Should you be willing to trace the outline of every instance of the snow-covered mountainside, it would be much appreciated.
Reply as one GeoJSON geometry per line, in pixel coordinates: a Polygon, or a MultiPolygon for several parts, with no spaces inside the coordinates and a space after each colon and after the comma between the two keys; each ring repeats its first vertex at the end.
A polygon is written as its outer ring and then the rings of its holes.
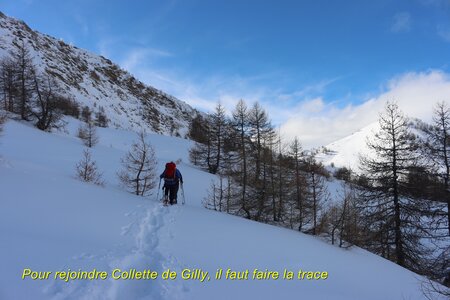
{"type": "Polygon", "coordinates": [[[154,146],[160,171],[167,160],[181,160],[178,166],[183,175],[186,205],[163,207],[156,197],[156,188],[151,197],[143,198],[125,192],[119,185],[116,173],[120,168],[120,161],[136,137],[136,133],[110,128],[98,128],[100,141],[92,150],[92,155],[103,175],[105,186],[101,187],[81,182],[74,178],[76,163],[82,158],[83,144],[76,136],[79,120],[69,119],[66,133],[45,133],[23,123],[8,121],[0,141],[0,265],[0,299],[294,299],[425,299],[420,289],[421,277],[391,262],[358,248],[344,249],[333,246],[317,238],[294,231],[275,227],[204,209],[201,204],[213,175],[203,172],[188,163],[188,149],[193,145],[188,140],[154,134],[148,135],[148,141],[154,146]],[[115,275],[120,275],[124,272],[151,270],[159,274],[168,269],[177,272],[177,278],[171,280],[153,279],[112,279],[112,273],[116,268],[115,275]],[[53,279],[57,271],[103,271],[110,275],[106,280],[73,280],[53,279]],[[298,279],[298,270],[328,272],[328,278],[317,280],[298,279]],[[25,269],[52,272],[47,279],[22,278],[25,269]],[[261,271],[278,271],[280,279],[253,279],[254,269],[261,271]],[[248,269],[248,279],[234,280],[224,278],[228,269],[241,272],[242,277],[248,269]],[[284,269],[294,272],[294,279],[283,279],[284,269]],[[214,279],[218,268],[224,272],[220,280],[214,279]]]}
{"type": "MultiPolygon", "coordinates": [[[[66,127],[51,133],[38,130],[29,122],[8,120],[0,138],[0,288],[0,299],[276,299],[304,298],[311,299],[424,299],[421,286],[425,279],[389,261],[356,247],[345,249],[331,245],[321,238],[205,209],[202,203],[210,192],[211,182],[219,180],[216,176],[203,171],[189,162],[189,150],[193,145],[192,141],[173,136],[185,136],[191,120],[198,112],[185,103],[139,81],[107,59],[32,30],[25,23],[0,14],[0,60],[24,45],[28,48],[36,69],[53,77],[66,96],[96,112],[104,112],[110,122],[110,128],[97,128],[99,143],[90,150],[102,176],[103,186],[78,181],[75,167],[82,157],[85,146],[77,136],[82,121],[65,116],[66,127]],[[160,203],[161,191],[154,187],[150,196],[140,197],[125,191],[118,178],[124,157],[137,137],[136,132],[143,127],[149,133],[147,140],[155,148],[158,171],[162,171],[166,161],[176,161],[184,179],[184,188],[180,191],[179,200],[186,200],[186,205],[164,206],[160,203]],[[96,274],[93,278],[79,278],[83,273],[96,274]]],[[[358,153],[368,153],[365,140],[379,124],[375,124],[326,147],[331,151],[324,151],[317,156],[325,163],[356,168],[358,153]]],[[[343,188],[340,181],[331,178],[325,183],[334,200],[339,199],[343,188]]]]}
{"type": "MultiPolygon", "coordinates": [[[[367,143],[368,139],[373,141],[376,132],[380,132],[380,126],[378,122],[374,122],[346,137],[331,143],[326,146],[319,149],[317,157],[325,166],[333,165],[336,167],[343,167],[350,168],[359,173],[360,156],[371,156],[376,155],[368,148],[367,143]]],[[[409,123],[411,132],[417,136],[420,136],[424,134],[420,128],[424,126],[423,120],[412,118],[409,123]]]]}
{"type": "Polygon", "coordinates": [[[65,95],[90,108],[95,113],[102,107],[110,120],[110,126],[129,129],[133,128],[138,129],[142,127],[151,131],[171,135],[179,135],[184,136],[188,127],[188,123],[195,114],[195,110],[187,104],[152,87],[147,86],[109,60],[103,57],[67,44],[54,38],[31,29],[23,22],[6,16],[0,12],[0,58],[8,56],[11,51],[17,51],[17,47],[23,43],[29,49],[34,64],[40,72],[46,72],[57,80],[65,95]]]}
{"type": "Polygon", "coordinates": [[[375,122],[346,137],[329,144],[321,149],[318,155],[318,159],[326,166],[333,165],[336,167],[343,167],[350,168],[355,171],[359,171],[359,159],[360,155],[370,155],[370,151],[367,145],[367,139],[373,137],[375,132],[379,130],[379,122],[375,122]]]}

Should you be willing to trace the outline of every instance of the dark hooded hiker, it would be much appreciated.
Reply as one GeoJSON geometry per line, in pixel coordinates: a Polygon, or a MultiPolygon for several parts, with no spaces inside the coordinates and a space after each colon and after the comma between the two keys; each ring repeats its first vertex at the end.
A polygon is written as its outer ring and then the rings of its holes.
{"type": "Polygon", "coordinates": [[[172,204],[177,204],[177,195],[179,187],[180,181],[183,185],[183,179],[180,171],[176,168],[176,164],[174,162],[166,163],[165,170],[160,176],[161,179],[164,179],[164,187],[163,185],[164,193],[164,200],[165,206],[167,203],[172,204]]]}

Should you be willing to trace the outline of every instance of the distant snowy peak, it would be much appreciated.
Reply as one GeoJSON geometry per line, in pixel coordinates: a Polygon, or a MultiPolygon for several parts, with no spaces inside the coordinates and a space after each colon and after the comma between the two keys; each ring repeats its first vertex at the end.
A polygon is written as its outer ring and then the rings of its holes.
{"type": "MultiPolygon", "coordinates": [[[[368,148],[367,143],[368,139],[372,141],[376,133],[381,129],[378,121],[377,121],[346,137],[329,144],[319,150],[317,157],[325,166],[346,167],[358,172],[360,171],[359,167],[360,157],[361,155],[370,157],[374,155],[372,151],[368,148]]],[[[409,121],[409,127],[412,133],[417,136],[422,136],[428,125],[421,120],[412,117],[409,121]]]]}
{"type": "Polygon", "coordinates": [[[139,130],[141,128],[151,131],[168,135],[179,135],[184,136],[187,132],[189,121],[196,115],[197,111],[185,103],[163,92],[141,82],[109,60],[103,57],[67,44],[62,41],[31,29],[23,22],[7,16],[0,12],[0,58],[7,56],[23,42],[29,50],[35,65],[40,72],[45,72],[55,78],[66,95],[83,105],[89,106],[95,113],[102,107],[110,120],[110,127],[139,130]]]}
{"type": "Polygon", "coordinates": [[[370,152],[367,146],[367,139],[373,136],[375,132],[379,130],[379,123],[375,122],[346,137],[329,144],[322,149],[318,155],[318,159],[326,166],[333,165],[336,167],[346,167],[356,171],[359,171],[359,158],[361,154],[366,155],[370,152]]]}

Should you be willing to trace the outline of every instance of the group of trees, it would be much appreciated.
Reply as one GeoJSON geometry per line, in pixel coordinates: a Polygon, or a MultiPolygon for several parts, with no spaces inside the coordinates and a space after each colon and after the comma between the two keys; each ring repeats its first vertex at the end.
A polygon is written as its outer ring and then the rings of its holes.
{"type": "MultiPolygon", "coordinates": [[[[15,40],[15,50],[10,52],[10,55],[3,57],[0,61],[0,104],[2,109],[18,115],[20,119],[34,122],[36,127],[42,130],[46,131],[63,126],[62,115],[69,115],[78,118],[80,114],[80,109],[79,104],[75,101],[66,97],[54,78],[45,71],[40,73],[34,64],[29,50],[23,41],[15,40]]],[[[104,112],[100,110],[96,116],[96,122],[97,126],[107,127],[108,121],[104,112]]]]}
{"type": "MultiPolygon", "coordinates": [[[[99,171],[90,149],[98,143],[99,138],[95,127],[107,127],[109,121],[103,107],[99,107],[97,112],[93,113],[87,105],[81,108],[77,102],[64,96],[54,77],[44,71],[40,73],[34,63],[28,47],[23,40],[14,40],[15,49],[0,60],[0,108],[23,120],[34,122],[36,127],[41,130],[48,131],[63,126],[62,115],[69,115],[84,121],[78,130],[78,136],[87,148],[83,152],[83,156],[76,166],[76,176],[81,180],[99,185],[103,185],[102,175],[99,171]]],[[[125,187],[137,195],[146,196],[155,184],[155,163],[154,150],[145,140],[145,134],[140,132],[138,141],[133,144],[131,150],[122,160],[124,170],[117,175],[125,187]]],[[[6,116],[0,115],[0,132],[5,121],[6,116]]]]}
{"type": "Polygon", "coordinates": [[[51,128],[61,126],[61,122],[62,111],[58,106],[63,98],[53,78],[45,74],[39,74],[33,64],[30,53],[24,42],[20,43],[16,42],[17,51],[10,53],[10,57],[4,57],[0,62],[0,92],[2,97],[4,110],[15,113],[23,120],[34,120],[36,127],[42,130],[50,130],[51,128]]]}
{"type": "MultiPolygon", "coordinates": [[[[395,103],[388,103],[379,119],[379,130],[368,144],[373,155],[361,158],[361,164],[365,177],[365,184],[359,187],[360,192],[358,201],[360,217],[364,220],[364,232],[366,237],[363,243],[368,249],[418,273],[432,275],[429,266],[436,254],[436,249],[429,248],[430,240],[439,246],[439,239],[448,239],[450,235],[450,230],[448,222],[448,213],[445,208],[449,201],[448,188],[445,184],[445,178],[448,178],[448,162],[445,158],[450,152],[448,148],[450,144],[447,137],[448,125],[436,123],[426,126],[427,130],[424,134],[417,135],[412,132],[410,122],[395,103]]],[[[448,114],[449,108],[443,102],[436,106],[435,121],[448,114]]]]}
{"type": "MultiPolygon", "coordinates": [[[[342,247],[355,244],[417,272],[439,280],[447,270],[450,247],[441,241],[448,241],[450,236],[450,112],[449,103],[443,102],[436,104],[432,124],[427,124],[421,121],[411,122],[394,103],[388,102],[379,119],[379,129],[367,143],[371,154],[361,157],[360,166],[361,172],[357,174],[346,168],[337,169],[334,176],[341,181],[342,187],[333,200],[327,188],[331,173],[316,159],[314,151],[304,151],[298,138],[285,145],[271,123],[267,113],[257,101],[250,108],[241,99],[228,117],[220,102],[210,115],[199,114],[191,120],[188,136],[197,143],[190,151],[190,161],[213,174],[217,174],[219,179],[211,183],[209,195],[203,202],[206,207],[251,219],[294,229],[308,234],[325,236],[342,247]]],[[[108,120],[102,107],[94,114],[87,105],[81,109],[76,102],[65,97],[53,77],[46,73],[39,73],[33,63],[30,52],[23,42],[15,41],[16,50],[0,61],[0,104],[2,109],[17,115],[20,119],[34,122],[37,128],[47,131],[61,126],[63,113],[83,120],[78,135],[87,148],[76,168],[76,176],[83,181],[104,185],[101,175],[89,149],[99,142],[95,126],[107,127],[108,120]]],[[[146,197],[156,185],[156,160],[154,151],[142,131],[122,161],[123,169],[117,174],[123,186],[133,194],[146,197]]],[[[0,115],[0,133],[6,117],[0,115]]]]}
{"type": "MultiPolygon", "coordinates": [[[[139,132],[137,141],[133,142],[130,151],[121,159],[122,168],[117,175],[123,187],[128,191],[139,196],[148,196],[153,188],[156,186],[156,160],[154,148],[146,141],[146,135],[144,131],[139,132]]],[[[102,174],[98,169],[96,161],[92,159],[92,155],[90,149],[96,145],[99,139],[95,127],[89,122],[80,126],[78,135],[87,148],[83,152],[83,157],[76,165],[76,177],[80,180],[102,186],[104,185],[102,174]]]]}
{"type": "Polygon", "coordinates": [[[203,201],[206,207],[227,212],[258,221],[277,224],[313,234],[321,234],[324,203],[330,198],[324,181],[330,175],[315,158],[313,153],[307,153],[301,149],[300,141],[296,140],[285,150],[280,137],[271,123],[268,115],[258,102],[249,109],[242,99],[237,104],[231,116],[227,117],[221,104],[218,104],[213,114],[205,116],[200,114],[194,118],[190,126],[189,137],[198,143],[190,150],[190,161],[211,173],[219,175],[219,181],[211,183],[210,196],[203,201]]]}
{"type": "Polygon", "coordinates": [[[342,247],[356,244],[414,271],[438,279],[443,279],[449,262],[443,258],[449,250],[448,242],[450,237],[449,212],[450,111],[448,104],[443,102],[436,105],[432,125],[418,120],[414,123],[402,113],[397,104],[389,102],[379,119],[379,129],[367,143],[371,153],[361,158],[360,165],[361,172],[357,175],[347,168],[337,169],[334,176],[341,180],[342,187],[332,200],[327,188],[327,180],[331,175],[315,158],[314,151],[304,151],[297,138],[285,147],[271,124],[265,112],[257,102],[250,109],[241,100],[228,118],[222,106],[218,105],[211,115],[198,115],[191,124],[189,136],[197,142],[190,152],[191,161],[211,173],[219,175],[219,179],[212,184],[204,205],[209,208],[243,216],[247,218],[291,228],[310,234],[325,236],[342,247]]]}
{"type": "Polygon", "coordinates": [[[416,272],[436,278],[442,278],[447,271],[448,261],[441,259],[450,251],[449,244],[450,233],[449,212],[450,191],[448,186],[450,145],[448,134],[450,127],[450,107],[443,102],[436,105],[432,125],[421,122],[423,126],[414,126],[422,133],[413,135],[411,124],[395,103],[388,103],[379,119],[379,130],[368,144],[373,155],[361,158],[361,165],[365,179],[365,184],[359,187],[358,203],[360,216],[363,221],[365,238],[363,244],[366,248],[416,272]]]}

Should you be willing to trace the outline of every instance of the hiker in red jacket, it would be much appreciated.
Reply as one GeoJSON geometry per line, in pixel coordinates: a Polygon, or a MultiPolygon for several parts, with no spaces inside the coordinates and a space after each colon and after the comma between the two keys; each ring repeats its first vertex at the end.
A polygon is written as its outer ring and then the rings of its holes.
{"type": "Polygon", "coordinates": [[[164,172],[160,176],[161,179],[164,178],[164,184],[163,188],[165,197],[164,198],[164,204],[167,205],[167,203],[171,204],[177,204],[177,195],[179,187],[180,181],[183,185],[183,179],[180,171],[176,168],[176,164],[174,162],[170,162],[166,164],[164,172]]]}

